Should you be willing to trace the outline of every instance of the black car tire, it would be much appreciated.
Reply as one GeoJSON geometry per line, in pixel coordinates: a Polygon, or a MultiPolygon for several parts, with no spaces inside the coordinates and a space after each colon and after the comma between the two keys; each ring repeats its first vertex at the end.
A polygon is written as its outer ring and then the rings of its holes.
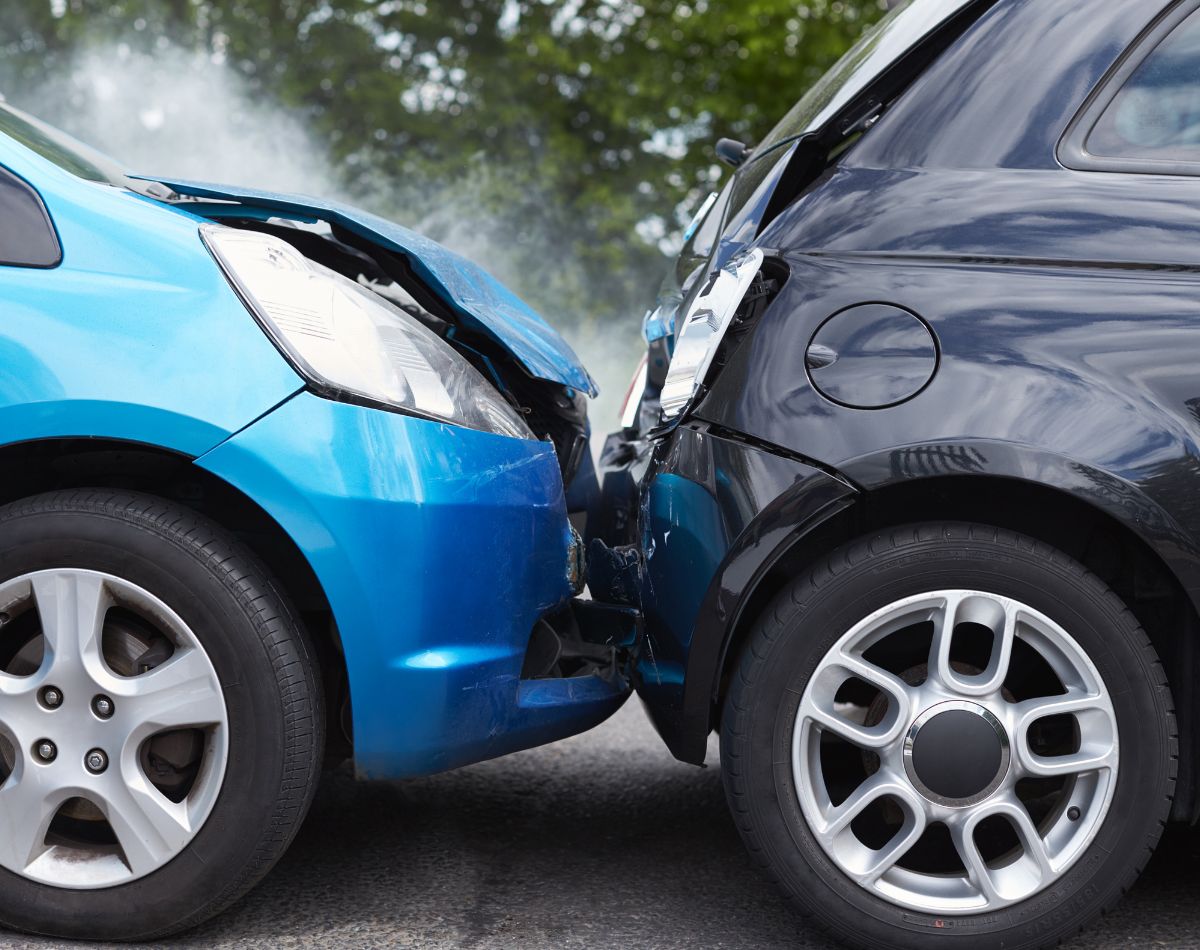
{"type": "Polygon", "coordinates": [[[172,860],[147,875],[116,886],[93,889],[68,889],[51,886],[6,869],[0,871],[0,925],[49,937],[148,941],[197,925],[240,898],[269,871],[293,838],[311,802],[321,761],[324,719],[315,656],[298,621],[263,565],[228,532],[193,511],[149,495],[110,490],[82,489],[50,493],[15,502],[0,509],[0,581],[40,570],[68,568],[103,572],[141,586],[172,608],[190,627],[212,663],[223,695],[228,723],[228,759],[212,812],[190,841],[172,860]]]}
{"type": "Polygon", "coordinates": [[[724,699],[721,722],[721,756],[725,788],[735,821],[752,857],[796,905],[840,941],[860,948],[958,948],[1021,950],[1050,946],[1077,933],[1129,890],[1156,846],[1168,814],[1175,782],[1177,737],[1172,700],[1164,670],[1147,636],[1121,600],[1103,582],[1077,562],[1045,544],[1009,531],[975,524],[941,523],[890,528],[846,545],[808,569],[778,595],[749,632],[724,699]],[[792,728],[810,675],[838,638],[871,613],[906,596],[951,588],[984,591],[1020,600],[1069,629],[1109,687],[1119,732],[1121,760],[1110,809],[1086,851],[1056,882],[1022,902],[975,916],[939,916],[900,907],[857,884],[831,860],[812,832],[799,804],[790,764],[792,728]]]}

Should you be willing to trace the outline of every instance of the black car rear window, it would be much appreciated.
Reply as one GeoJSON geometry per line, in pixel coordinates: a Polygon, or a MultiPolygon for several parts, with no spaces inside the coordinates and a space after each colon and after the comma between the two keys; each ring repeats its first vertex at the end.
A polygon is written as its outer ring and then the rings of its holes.
{"type": "Polygon", "coordinates": [[[1086,139],[1086,149],[1091,155],[1125,159],[1142,159],[1193,162],[1200,161],[1200,11],[1195,11],[1179,24],[1141,63],[1115,95],[1086,139]]]}

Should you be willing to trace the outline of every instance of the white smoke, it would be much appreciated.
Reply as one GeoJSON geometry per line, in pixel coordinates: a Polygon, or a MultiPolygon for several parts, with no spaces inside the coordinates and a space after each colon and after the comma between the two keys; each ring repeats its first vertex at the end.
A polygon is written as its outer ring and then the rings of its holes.
{"type": "Polygon", "coordinates": [[[290,191],[337,195],[341,191],[325,150],[316,143],[294,116],[251,98],[235,73],[206,55],[167,46],[151,54],[120,45],[82,52],[71,69],[51,76],[31,95],[10,95],[11,102],[116,157],[134,173],[189,178],[290,191]]]}
{"type": "MultiPolygon", "coordinates": [[[[94,48],[78,55],[71,68],[45,77],[35,90],[6,89],[12,104],[38,116],[119,159],[122,165],[137,174],[221,182],[353,201],[327,147],[308,130],[302,116],[254,97],[239,76],[217,57],[160,43],[152,53],[121,44],[94,48]]],[[[641,350],[636,313],[616,327],[586,326],[547,315],[575,349],[599,385],[602,394],[590,407],[596,452],[605,434],[617,427],[619,408],[641,350]]],[[[460,179],[440,210],[402,223],[419,231],[426,231],[461,254],[479,262],[503,280],[515,266],[498,236],[503,230],[485,221],[469,220],[478,210],[460,179]]]]}

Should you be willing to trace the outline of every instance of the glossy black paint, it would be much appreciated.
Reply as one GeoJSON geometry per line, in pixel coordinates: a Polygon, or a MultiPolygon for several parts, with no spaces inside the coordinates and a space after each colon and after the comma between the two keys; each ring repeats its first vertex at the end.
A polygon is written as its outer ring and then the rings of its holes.
{"type": "MultiPolygon", "coordinates": [[[[896,490],[931,499],[948,481],[960,486],[955,514],[996,521],[986,486],[1016,485],[1058,496],[1134,538],[1190,599],[1192,628],[1200,595],[1200,178],[1070,169],[1059,161],[1059,150],[1075,119],[1131,50],[1164,19],[1198,4],[1093,0],[1085,4],[998,0],[930,62],[863,136],[806,182],[782,210],[771,197],[797,171],[796,151],[761,178],[732,186],[754,197],[731,219],[708,266],[750,242],[787,265],[787,282],[731,353],[681,427],[663,436],[630,440],[634,477],[640,480],[646,632],[641,692],[673,751],[687,761],[703,761],[704,737],[714,724],[732,638],[773,568],[796,556],[819,557],[825,527],[896,490]],[[819,391],[804,364],[810,345],[831,316],[866,304],[891,306],[919,316],[937,340],[937,370],[915,396],[880,408],[853,408],[833,385],[819,391]]],[[[876,377],[855,385],[888,388],[876,377]]],[[[1187,646],[1179,663],[1194,662],[1187,646]]]]}
{"type": "Polygon", "coordinates": [[[814,389],[829,400],[847,407],[866,409],[886,408],[913,397],[932,379],[937,367],[938,351],[935,336],[916,314],[888,304],[859,304],[835,314],[817,328],[805,352],[805,364],[814,389]]]}

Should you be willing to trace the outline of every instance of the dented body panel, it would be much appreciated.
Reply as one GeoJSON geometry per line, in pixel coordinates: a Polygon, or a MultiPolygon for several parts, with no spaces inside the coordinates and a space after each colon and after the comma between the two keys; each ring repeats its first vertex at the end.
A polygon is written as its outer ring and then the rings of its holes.
{"type": "Polygon", "coordinates": [[[532,376],[563,384],[593,396],[598,392],[596,385],[568,344],[524,301],[477,264],[454,253],[429,238],[377,215],[334,201],[247,188],[169,179],[156,179],[180,194],[199,198],[237,202],[247,208],[264,210],[284,216],[299,215],[302,220],[320,220],[343,228],[408,259],[417,277],[454,307],[463,320],[476,325],[512,352],[532,376]]]}
{"type": "Polygon", "coordinates": [[[685,761],[702,763],[725,645],[724,631],[735,624],[748,596],[804,527],[846,504],[856,493],[849,484],[803,461],[716,434],[702,426],[685,425],[650,450],[642,477],[641,544],[646,559],[641,599],[645,616],[645,642],[636,667],[638,688],[659,731],[674,754],[685,761]]]}

